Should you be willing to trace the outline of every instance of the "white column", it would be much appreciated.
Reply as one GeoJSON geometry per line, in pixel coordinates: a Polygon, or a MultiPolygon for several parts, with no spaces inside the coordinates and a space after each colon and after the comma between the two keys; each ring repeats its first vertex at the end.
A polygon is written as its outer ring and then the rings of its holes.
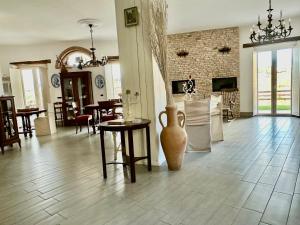
{"type": "MultiPolygon", "coordinates": [[[[118,37],[119,52],[121,68],[123,97],[127,89],[131,90],[132,95],[138,91],[139,95],[137,103],[132,106],[132,110],[136,118],[146,118],[151,120],[151,139],[152,159],[153,165],[160,165],[164,160],[159,140],[159,136],[161,129],[158,120],[158,113],[164,109],[166,102],[164,84],[162,79],[152,57],[152,52],[150,48],[148,25],[149,19],[149,2],[152,0],[115,0],[118,37]],[[128,8],[138,6],[139,16],[139,25],[131,27],[125,27],[124,14],[124,9],[128,8]]],[[[146,148],[141,131],[134,134],[135,154],[138,156],[145,154],[146,148]]]]}
{"type": "Polygon", "coordinates": [[[3,75],[1,70],[1,66],[0,68],[0,95],[1,97],[4,93],[3,92],[3,86],[2,79],[3,75]]]}

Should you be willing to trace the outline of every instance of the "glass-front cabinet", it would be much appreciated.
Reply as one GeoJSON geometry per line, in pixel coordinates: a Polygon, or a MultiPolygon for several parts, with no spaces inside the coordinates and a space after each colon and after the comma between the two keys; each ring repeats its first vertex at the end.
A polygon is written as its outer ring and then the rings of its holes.
{"type": "Polygon", "coordinates": [[[61,82],[63,106],[64,120],[64,124],[68,126],[69,125],[74,125],[74,120],[76,116],[80,114],[84,114],[84,107],[87,105],[93,104],[93,94],[92,85],[91,72],[87,71],[83,71],[81,72],[70,72],[61,74],[61,82]]]}
{"type": "Polygon", "coordinates": [[[7,146],[11,146],[15,143],[19,143],[20,146],[20,140],[18,131],[18,127],[17,123],[16,116],[14,101],[14,97],[10,96],[6,96],[4,97],[0,97],[0,145],[2,154],[4,154],[4,147],[7,146]]]}

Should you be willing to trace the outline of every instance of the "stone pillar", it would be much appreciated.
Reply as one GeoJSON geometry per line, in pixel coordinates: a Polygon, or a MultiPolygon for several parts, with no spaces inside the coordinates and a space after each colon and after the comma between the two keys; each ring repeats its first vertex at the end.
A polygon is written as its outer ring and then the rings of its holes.
{"type": "MultiPolygon", "coordinates": [[[[120,61],[122,78],[123,99],[125,97],[125,93],[128,88],[133,95],[136,91],[139,95],[136,100],[136,104],[131,107],[133,113],[136,118],[146,118],[151,120],[151,137],[152,159],[153,165],[159,165],[165,160],[160,146],[159,135],[161,131],[161,128],[158,121],[158,115],[160,111],[164,110],[166,103],[164,84],[156,64],[152,56],[152,52],[150,48],[149,33],[148,25],[149,19],[149,2],[152,0],[115,0],[118,40],[120,61]],[[125,26],[124,9],[128,8],[138,6],[139,18],[139,23],[137,26],[127,27],[125,26]]],[[[141,132],[137,132],[134,134],[135,154],[138,156],[145,154],[146,146],[145,148],[144,138],[141,132]]],[[[126,107],[123,111],[126,112],[126,107]]]]}

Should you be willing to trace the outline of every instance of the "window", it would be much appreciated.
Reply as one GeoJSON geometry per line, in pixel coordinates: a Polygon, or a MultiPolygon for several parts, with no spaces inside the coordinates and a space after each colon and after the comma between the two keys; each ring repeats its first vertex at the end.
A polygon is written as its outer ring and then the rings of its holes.
{"type": "Polygon", "coordinates": [[[73,52],[69,54],[66,58],[66,63],[65,63],[67,67],[77,67],[79,63],[79,62],[82,58],[83,62],[84,63],[85,63],[90,60],[91,60],[91,57],[88,55],[84,53],[80,52],[73,52]]]}
{"type": "Polygon", "coordinates": [[[120,64],[118,63],[115,63],[111,64],[112,68],[112,75],[113,93],[113,97],[111,98],[116,99],[121,97],[119,96],[123,93],[122,92],[121,77],[120,64]]]}
{"type": "Polygon", "coordinates": [[[36,100],[34,84],[33,74],[31,69],[25,69],[21,71],[23,87],[24,96],[25,104],[26,107],[35,107],[37,102],[36,100]]]}
{"type": "Polygon", "coordinates": [[[121,77],[120,64],[118,63],[110,63],[105,66],[106,90],[108,99],[117,99],[121,97],[122,92],[121,77]]]}
{"type": "Polygon", "coordinates": [[[21,69],[21,74],[23,90],[23,94],[25,107],[43,107],[43,101],[41,77],[39,69],[35,68],[33,69],[21,69]]]}
{"type": "Polygon", "coordinates": [[[73,46],[64,50],[57,58],[56,65],[55,64],[56,69],[60,69],[62,65],[62,64],[69,68],[73,67],[77,67],[80,60],[82,59],[84,63],[90,60],[91,60],[91,51],[88,49],[81,47],[77,46],[73,46]]]}
{"type": "Polygon", "coordinates": [[[4,76],[2,77],[3,91],[4,95],[8,95],[6,96],[12,95],[11,85],[10,78],[9,76],[4,76]]]}

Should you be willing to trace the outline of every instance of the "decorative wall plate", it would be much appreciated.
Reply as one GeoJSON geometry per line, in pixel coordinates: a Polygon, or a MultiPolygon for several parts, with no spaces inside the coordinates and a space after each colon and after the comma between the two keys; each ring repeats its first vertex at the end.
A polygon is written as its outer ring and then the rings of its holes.
{"type": "Polygon", "coordinates": [[[61,86],[60,75],[58,74],[53,74],[51,77],[51,82],[53,87],[55,88],[59,88],[61,86]]]}
{"type": "Polygon", "coordinates": [[[95,84],[97,88],[102,89],[105,85],[105,78],[101,75],[97,75],[95,78],[95,84]]]}

